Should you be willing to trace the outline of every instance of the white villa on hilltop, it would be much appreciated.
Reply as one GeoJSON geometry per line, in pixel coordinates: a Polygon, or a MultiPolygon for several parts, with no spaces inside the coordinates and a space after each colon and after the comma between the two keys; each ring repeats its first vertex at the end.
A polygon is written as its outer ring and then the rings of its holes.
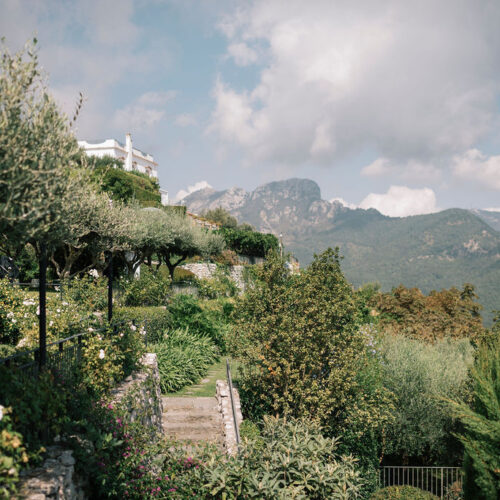
{"type": "MultiPolygon", "coordinates": [[[[83,148],[88,156],[95,156],[99,157],[108,156],[124,161],[124,170],[129,171],[134,170],[146,174],[153,179],[158,180],[158,165],[152,156],[137,149],[133,148],[131,134],[127,132],[126,137],[125,145],[114,139],[107,139],[101,142],[96,142],[78,141],[79,146],[83,148]]],[[[160,188],[161,200],[162,205],[168,205],[168,191],[160,188]]]]}

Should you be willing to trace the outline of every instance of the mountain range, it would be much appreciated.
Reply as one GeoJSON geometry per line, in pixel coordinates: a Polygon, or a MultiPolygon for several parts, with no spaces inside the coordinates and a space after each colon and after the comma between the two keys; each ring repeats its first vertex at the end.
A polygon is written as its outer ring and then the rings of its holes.
{"type": "Polygon", "coordinates": [[[356,286],[369,282],[378,282],[384,291],[400,284],[411,287],[416,286],[424,292],[454,286],[460,287],[466,282],[474,284],[484,310],[485,320],[489,323],[492,317],[491,310],[500,309],[500,213],[482,210],[448,209],[437,213],[405,217],[388,217],[373,209],[351,209],[336,201],[322,200],[319,186],[314,181],[306,179],[289,179],[261,185],[251,192],[235,187],[221,191],[206,188],[191,194],[182,200],[190,211],[196,213],[219,207],[225,208],[241,222],[248,222],[262,232],[281,234],[285,249],[293,253],[304,266],[311,261],[314,253],[318,253],[329,247],[339,247],[343,256],[342,267],[347,279],[356,286]]]}

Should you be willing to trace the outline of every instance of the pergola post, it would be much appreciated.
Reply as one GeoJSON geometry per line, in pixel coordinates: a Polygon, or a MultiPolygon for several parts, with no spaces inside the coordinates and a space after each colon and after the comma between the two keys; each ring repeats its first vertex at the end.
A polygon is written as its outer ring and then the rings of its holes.
{"type": "Polygon", "coordinates": [[[47,251],[45,241],[41,245],[39,261],[39,354],[38,358],[40,371],[41,371],[46,363],[47,356],[46,345],[46,286],[47,264],[47,251]]]}
{"type": "Polygon", "coordinates": [[[113,255],[112,251],[108,251],[108,267],[107,271],[108,275],[108,322],[112,322],[113,310],[113,255]]]}

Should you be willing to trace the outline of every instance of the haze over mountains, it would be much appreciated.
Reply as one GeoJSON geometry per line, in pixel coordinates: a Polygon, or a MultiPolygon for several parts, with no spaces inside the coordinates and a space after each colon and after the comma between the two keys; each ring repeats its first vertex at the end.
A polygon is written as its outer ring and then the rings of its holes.
{"type": "Polygon", "coordinates": [[[491,320],[491,310],[500,308],[500,213],[481,210],[450,209],[431,214],[397,218],[384,216],[375,209],[349,209],[337,201],[331,202],[321,199],[320,187],[313,181],[306,179],[290,179],[261,185],[251,192],[235,187],[222,191],[206,188],[188,195],[183,201],[190,211],[197,213],[221,206],[237,217],[240,222],[248,222],[261,231],[282,234],[285,249],[292,252],[303,265],[310,262],[314,253],[318,253],[329,247],[338,246],[344,258],[342,266],[347,278],[356,286],[369,282],[378,282],[386,291],[401,283],[407,286],[416,286],[426,293],[433,289],[455,286],[460,287],[466,282],[474,283],[484,308],[484,319],[491,320]]]}

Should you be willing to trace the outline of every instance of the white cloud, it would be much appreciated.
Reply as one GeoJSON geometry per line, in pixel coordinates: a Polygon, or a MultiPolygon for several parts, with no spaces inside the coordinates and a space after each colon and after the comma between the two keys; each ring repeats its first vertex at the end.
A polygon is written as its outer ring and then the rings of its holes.
{"type": "Polygon", "coordinates": [[[358,206],[354,204],[347,202],[342,198],[340,197],[335,197],[337,198],[332,198],[330,201],[331,203],[338,202],[344,206],[351,209],[355,209],[359,207],[358,206]]]}
{"type": "Polygon", "coordinates": [[[175,97],[176,93],[173,91],[167,91],[165,92],[148,92],[143,94],[133,103],[121,109],[119,109],[114,113],[113,122],[116,127],[133,131],[138,129],[151,128],[163,119],[165,115],[165,107],[166,103],[175,97]]]}
{"type": "Polygon", "coordinates": [[[180,201],[189,195],[197,191],[207,188],[211,188],[212,186],[206,181],[200,181],[198,182],[197,182],[193,185],[188,186],[186,190],[180,190],[176,195],[174,200],[178,202],[179,201],[180,201]]]}
{"type": "Polygon", "coordinates": [[[484,208],[483,210],[487,211],[496,212],[500,212],[500,207],[491,207],[489,208],[484,208]]]}
{"type": "MultiPolygon", "coordinates": [[[[411,159],[417,165],[433,165],[436,158],[446,158],[470,148],[493,128],[497,98],[500,90],[500,32],[497,28],[500,17],[500,4],[490,3],[484,10],[472,2],[463,1],[457,9],[455,0],[436,2],[404,2],[393,0],[383,4],[318,0],[312,4],[299,0],[255,0],[238,6],[234,13],[225,16],[218,27],[228,39],[228,51],[241,56],[240,63],[249,63],[254,56],[245,57],[247,47],[259,46],[259,59],[267,61],[260,73],[258,82],[253,88],[239,90],[221,77],[214,88],[215,106],[211,128],[224,142],[241,147],[247,157],[256,163],[265,160],[292,165],[316,162],[332,165],[346,156],[369,148],[374,150],[395,169],[405,169],[411,159]]],[[[383,171],[383,162],[366,168],[365,175],[383,171]]],[[[448,162],[443,160],[435,165],[441,168],[448,162]]]]}
{"type": "Polygon", "coordinates": [[[362,169],[361,174],[365,176],[382,176],[388,174],[391,170],[391,166],[390,161],[386,158],[378,158],[370,164],[366,166],[362,169]]]}
{"type": "Polygon", "coordinates": [[[191,114],[187,113],[182,113],[184,114],[180,114],[175,117],[175,124],[180,127],[184,127],[193,126],[197,125],[197,121],[195,117],[191,114]]]}
{"type": "Polygon", "coordinates": [[[256,62],[258,58],[257,52],[253,49],[249,47],[246,43],[234,43],[228,46],[228,52],[229,56],[233,58],[235,62],[238,66],[246,66],[256,62]]]}
{"type": "Polygon", "coordinates": [[[475,182],[492,189],[496,190],[500,190],[500,155],[487,157],[480,151],[476,149],[470,149],[461,156],[455,156],[453,160],[453,171],[456,176],[465,180],[475,182]]]}
{"type": "Polygon", "coordinates": [[[403,217],[413,215],[433,213],[438,211],[435,193],[431,188],[414,189],[404,186],[390,186],[389,190],[384,194],[380,194],[372,193],[365,197],[359,205],[362,209],[375,208],[383,214],[392,217],[403,217]]]}

